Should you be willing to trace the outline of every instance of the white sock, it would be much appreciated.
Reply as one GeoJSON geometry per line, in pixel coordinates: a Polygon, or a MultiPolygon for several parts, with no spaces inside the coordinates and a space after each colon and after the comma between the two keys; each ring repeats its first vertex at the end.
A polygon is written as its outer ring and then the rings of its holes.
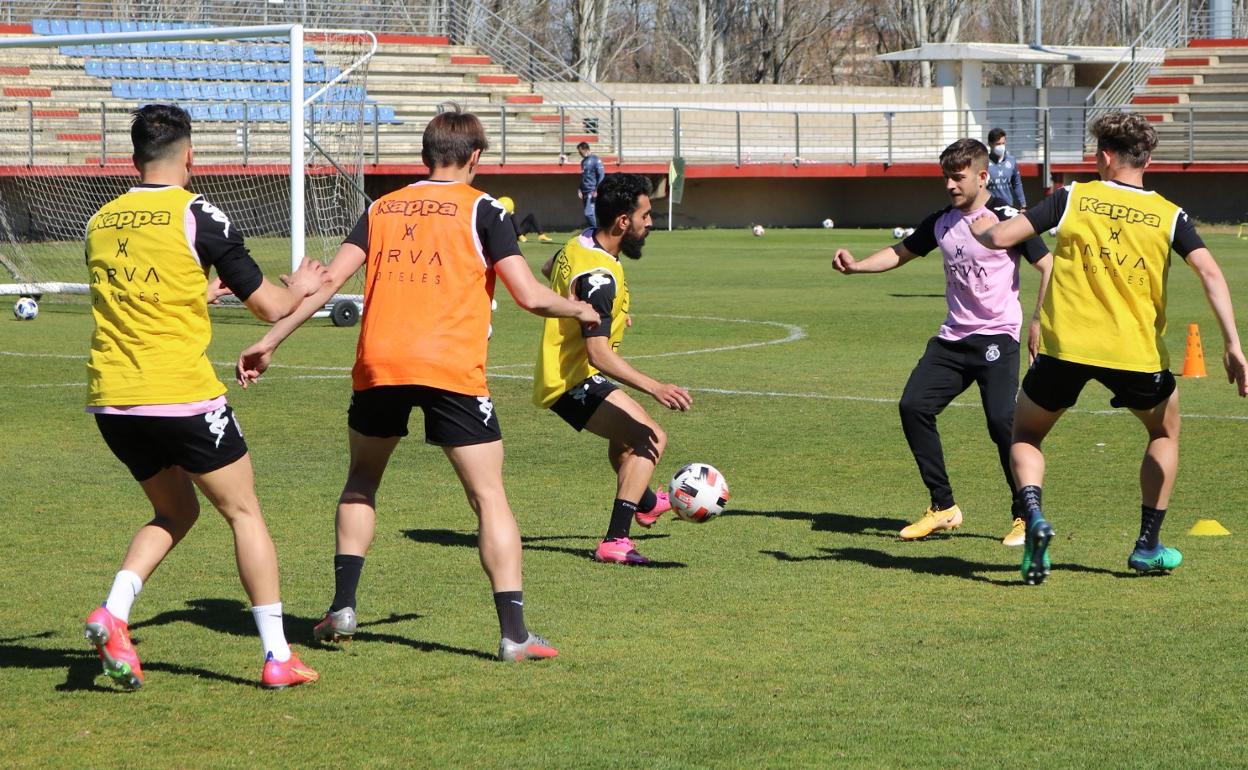
{"type": "Polygon", "coordinates": [[[124,622],[128,623],[133,602],[142,589],[143,581],[137,573],[129,570],[121,570],[116,575],[112,587],[104,605],[110,613],[124,622]]]}
{"type": "Polygon", "coordinates": [[[271,653],[274,659],[279,662],[283,662],[291,658],[291,651],[284,634],[282,604],[278,602],[273,604],[260,606],[253,606],[251,611],[260,635],[266,657],[271,653]]]}

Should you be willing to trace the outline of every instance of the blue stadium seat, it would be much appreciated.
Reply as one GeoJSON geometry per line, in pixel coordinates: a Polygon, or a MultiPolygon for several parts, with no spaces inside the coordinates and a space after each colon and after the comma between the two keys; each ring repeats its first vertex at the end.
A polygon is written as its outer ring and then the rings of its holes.
{"type": "Polygon", "coordinates": [[[244,112],[243,106],[241,104],[234,103],[226,105],[226,117],[228,120],[239,121],[243,120],[244,112]]]}
{"type": "Polygon", "coordinates": [[[209,108],[211,119],[216,120],[226,120],[226,109],[224,104],[212,104],[209,108]]]}
{"type": "Polygon", "coordinates": [[[189,106],[188,111],[192,119],[196,121],[207,120],[209,117],[209,110],[207,105],[199,104],[193,104],[189,106]]]}
{"type": "Polygon", "coordinates": [[[139,62],[129,61],[124,61],[122,64],[122,77],[129,78],[139,78],[141,75],[141,68],[139,62]]]}
{"type": "Polygon", "coordinates": [[[243,73],[242,66],[237,63],[229,63],[225,65],[225,78],[228,80],[244,80],[249,78],[243,73]]]}
{"type": "Polygon", "coordinates": [[[103,33],[110,34],[122,32],[122,27],[121,22],[113,20],[105,20],[103,23],[103,33]]]}
{"type": "Polygon", "coordinates": [[[137,22],[131,21],[121,21],[121,32],[136,32],[139,28],[137,22]]]}
{"type": "Polygon", "coordinates": [[[208,65],[201,63],[196,63],[192,65],[193,76],[192,77],[197,80],[205,80],[209,79],[208,65]]]}
{"type": "Polygon", "coordinates": [[[116,81],[111,84],[111,93],[114,98],[127,99],[131,99],[131,85],[129,81],[116,81]]]}
{"type": "Polygon", "coordinates": [[[49,25],[51,35],[64,35],[69,33],[68,24],[64,19],[51,19],[49,25]]]}
{"type": "Polygon", "coordinates": [[[101,34],[104,32],[103,23],[98,20],[87,20],[85,23],[85,29],[87,34],[101,34]]]}
{"type": "Polygon", "coordinates": [[[103,76],[112,79],[121,78],[121,62],[111,60],[107,60],[103,62],[103,76]]]}
{"type": "Polygon", "coordinates": [[[40,18],[32,19],[32,33],[38,35],[47,35],[52,34],[49,20],[40,18]]]}
{"type": "Polygon", "coordinates": [[[181,42],[175,42],[171,41],[163,43],[163,55],[172,59],[181,59],[185,58],[184,51],[184,44],[181,42]]]}
{"type": "Polygon", "coordinates": [[[180,83],[182,90],[183,96],[182,98],[189,100],[197,100],[201,99],[201,92],[199,83],[190,82],[180,83]]]}
{"type": "Polygon", "coordinates": [[[166,87],[167,99],[173,102],[178,102],[185,98],[185,84],[180,82],[170,82],[165,84],[166,87]]]}
{"type": "Polygon", "coordinates": [[[89,76],[100,78],[104,77],[104,63],[98,60],[88,59],[84,65],[86,74],[89,76]]]}
{"type": "Polygon", "coordinates": [[[84,21],[80,19],[71,19],[67,21],[68,34],[86,34],[86,25],[84,21]]]}
{"type": "Polygon", "coordinates": [[[220,62],[209,62],[207,66],[209,70],[209,77],[214,80],[225,80],[226,78],[227,69],[225,64],[220,62]]]}
{"type": "Polygon", "coordinates": [[[151,98],[163,101],[168,101],[171,97],[170,91],[167,83],[160,81],[146,83],[148,98],[151,98]]]}
{"type": "Polygon", "coordinates": [[[143,61],[139,63],[140,67],[141,76],[146,79],[155,79],[160,77],[158,63],[154,61],[143,61]]]}
{"type": "Polygon", "coordinates": [[[172,80],[178,77],[174,63],[167,60],[161,60],[157,62],[158,77],[164,79],[172,80]]]}

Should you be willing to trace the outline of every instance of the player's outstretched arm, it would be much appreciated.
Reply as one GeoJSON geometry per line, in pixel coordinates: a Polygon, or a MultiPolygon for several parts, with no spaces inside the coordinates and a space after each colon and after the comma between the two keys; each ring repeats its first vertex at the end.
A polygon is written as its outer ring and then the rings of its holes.
{"type": "Polygon", "coordinates": [[[693,400],[687,390],[674,384],[660,382],[636,369],[611,348],[608,337],[603,336],[592,336],[584,339],[590,365],[604,373],[609,377],[637,390],[648,394],[665,407],[675,410],[685,411],[691,408],[693,400]]]}
{"type": "Polygon", "coordinates": [[[879,273],[889,271],[905,264],[918,257],[899,243],[880,250],[860,261],[855,259],[851,252],[847,249],[838,249],[834,255],[833,266],[838,272],[848,275],[863,273],[879,273]]]}
{"type": "Polygon", "coordinates": [[[1002,221],[986,213],[973,220],[970,225],[973,234],[981,245],[993,249],[1003,249],[1015,246],[1037,234],[1030,220],[1025,216],[1018,216],[1002,221]]]}
{"type": "Polygon", "coordinates": [[[1029,364],[1033,362],[1038,354],[1038,349],[1040,334],[1040,315],[1051,276],[1053,267],[1053,257],[1051,253],[1047,253],[1044,257],[1032,264],[1040,273],[1036,301],[1029,325],[1027,339],[1027,346],[1029,357],[1029,364]]]}
{"type": "Polygon", "coordinates": [[[259,379],[271,362],[272,354],[283,341],[327,302],[363,264],[366,257],[364,250],[351,243],[343,243],[328,268],[323,268],[326,280],[316,291],[303,297],[289,314],[277,321],[260,340],[240,353],[236,366],[236,381],[244,388],[259,379]]]}
{"type": "Polygon", "coordinates": [[[279,286],[263,279],[261,284],[243,303],[258,319],[273,323],[287,317],[296,309],[305,298],[318,292],[329,279],[325,266],[318,261],[305,257],[293,274],[280,276],[284,286],[279,286]]]}
{"type": "Polygon", "coordinates": [[[538,281],[521,255],[511,255],[495,262],[495,270],[519,307],[540,317],[561,318],[574,318],[591,329],[600,323],[599,314],[587,303],[562,297],[538,281]]]}
{"type": "Polygon", "coordinates": [[[1238,393],[1241,397],[1248,396],[1248,366],[1239,340],[1229,289],[1221,270],[1208,248],[1198,248],[1188,254],[1187,261],[1200,278],[1208,301],[1220,326],[1224,343],[1223,364],[1230,382],[1236,384],[1238,393]]]}

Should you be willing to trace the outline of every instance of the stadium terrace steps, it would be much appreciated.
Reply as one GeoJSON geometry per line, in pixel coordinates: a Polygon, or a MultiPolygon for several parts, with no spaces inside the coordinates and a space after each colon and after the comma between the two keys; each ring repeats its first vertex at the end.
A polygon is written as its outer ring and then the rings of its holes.
{"type": "MultiPolygon", "coordinates": [[[[285,110],[286,95],[278,92],[280,80],[246,78],[247,73],[263,74],[282,65],[276,53],[259,44],[231,53],[256,62],[229,71],[211,58],[228,50],[208,44],[181,46],[182,58],[146,55],[130,47],[15,50],[0,51],[0,73],[7,98],[0,98],[0,164],[28,162],[31,112],[25,106],[34,103],[35,163],[98,164],[102,147],[111,165],[119,148],[128,147],[125,109],[147,102],[172,100],[187,107],[195,118],[197,155],[203,163],[232,162],[238,158],[242,100],[246,100],[253,163],[280,162],[280,158],[263,159],[263,146],[277,144],[267,132],[280,130],[280,112],[285,110]],[[101,128],[101,104],[108,112],[101,128]]],[[[371,159],[375,142],[382,163],[419,163],[419,132],[443,102],[454,101],[477,113],[491,136],[497,136],[506,120],[507,162],[552,162],[558,159],[562,128],[565,152],[581,140],[601,145],[607,138],[583,132],[579,120],[564,116],[528,83],[475,48],[423,39],[395,41],[383,35],[368,70],[367,97],[383,117],[376,129],[365,126],[365,152],[371,159]]],[[[322,54],[338,53],[333,42],[309,41],[322,54]]],[[[487,152],[487,160],[498,160],[500,147],[487,152]]],[[[347,114],[317,113],[320,121],[347,114]]]]}
{"type": "Polygon", "coordinates": [[[1202,160],[1200,146],[1215,145],[1210,151],[1224,157],[1229,145],[1239,145],[1248,134],[1248,40],[1194,40],[1187,47],[1168,50],[1163,63],[1151,72],[1145,83],[1137,88],[1131,101],[1157,128],[1162,141],[1155,156],[1160,160],[1189,159],[1188,136],[1196,140],[1195,160],[1202,160]]]}

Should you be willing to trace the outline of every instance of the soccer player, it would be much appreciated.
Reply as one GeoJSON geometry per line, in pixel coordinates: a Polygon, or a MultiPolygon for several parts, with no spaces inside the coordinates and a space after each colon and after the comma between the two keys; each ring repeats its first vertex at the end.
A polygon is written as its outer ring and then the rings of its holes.
{"type": "Polygon", "coordinates": [[[1026,208],[1026,201],[1020,172],[1016,159],[1008,151],[1006,145],[1006,131],[997,127],[990,130],[987,136],[987,141],[990,151],[988,188],[991,195],[1020,210],[1026,208]]]}
{"type": "Polygon", "coordinates": [[[1140,572],[1170,571],[1181,564],[1181,552],[1161,544],[1159,536],[1177,473],[1180,419],[1178,393],[1164,340],[1170,250],[1174,250],[1197,274],[1223,334],[1225,371],[1241,397],[1248,394],[1245,360],[1235,323],[1230,294],[1222,272],[1182,208],[1143,186],[1143,173],[1157,144],[1157,132],[1142,114],[1115,112],[1098,117],[1089,128],[1097,141],[1096,162],[1100,180],[1075,183],[1060,189],[1022,216],[1008,222],[977,221],[974,226],[979,241],[990,248],[1003,248],[1057,226],[1058,240],[1052,282],[1041,312],[1040,354],[1024,379],[1015,417],[1011,461],[1018,487],[1016,499],[1025,510],[1027,535],[1020,571],[1026,584],[1040,584],[1050,572],[1049,542],[1054,531],[1042,513],[1041,492],[1046,464],[1040,444],[1067,408],[1074,405],[1084,385],[1094,378],[1112,392],[1111,406],[1128,408],[1144,425],[1148,438],[1140,473],[1142,501],[1140,531],[1127,565],[1140,572]]]}
{"type": "Polygon", "coordinates": [[[514,200],[507,196],[499,196],[498,202],[510,216],[517,239],[521,243],[527,243],[527,233],[537,233],[539,242],[548,243],[553,241],[546,233],[532,212],[530,212],[520,219],[516,214],[514,200]]]}
{"type": "Polygon", "coordinates": [[[365,557],[375,533],[376,495],[392,452],[407,433],[410,414],[416,406],[423,410],[426,442],[441,447],[458,475],[479,524],[480,559],[492,586],[501,633],[498,657],[506,661],[555,657],[557,650],[525,627],[523,608],[520,534],[506,497],[502,479],[503,447],[498,419],[486,382],[487,337],[496,276],[501,277],[519,306],[537,315],[576,318],[594,325],[599,317],[589,305],[554,294],[536,279],[520,252],[509,216],[494,199],[471,186],[482,153],[489,146],[480,119],[453,106],[432,119],[424,130],[422,156],[431,176],[380,198],[363,214],[329,266],[330,284],[239,356],[237,376],[242,386],[255,381],[267,368],[278,345],[315,312],[362,265],[367,264],[364,310],[353,373],[353,392],[348,413],[349,467],[336,512],[335,594],[326,614],[313,631],[318,640],[349,640],[356,630],[356,593],[365,557]]]}
{"type": "MultiPolygon", "coordinates": [[[[1011,426],[1018,383],[1021,312],[1019,301],[1019,253],[1041,273],[1036,309],[1038,313],[1053,261],[1041,239],[1028,239],[1018,251],[980,247],[969,229],[972,219],[983,216],[995,221],[1008,219],[1018,212],[988,192],[988,150],[980,141],[968,138],[956,141],[941,152],[940,163],[951,205],[928,216],[909,237],[858,262],[847,249],[837,249],[833,266],[843,274],[878,273],[895,269],[939,247],[943,255],[948,313],[937,335],[931,339],[902,392],[899,408],[904,433],[932,502],[921,518],[899,531],[902,540],[920,539],[935,531],[955,529],[963,522],[963,512],[956,503],[945,466],[942,446],[936,423],[938,415],[973,382],[978,385],[990,437],[997,446],[1001,468],[1012,499],[1015,488],[1009,465],[1011,426]]],[[[1012,525],[1002,544],[1009,546],[1023,545],[1024,534],[1021,508],[1012,505],[1012,525]]],[[[1034,312],[1028,335],[1029,356],[1035,356],[1038,320],[1034,312]]]]}
{"type": "Polygon", "coordinates": [[[593,558],[604,563],[647,564],[649,560],[638,553],[629,535],[633,519],[648,529],[670,506],[666,492],[649,490],[650,481],[668,440],[663,430],[634,399],[607,378],[612,378],[647,394],[667,408],[684,411],[692,405],[692,396],[680,386],[660,382],[635,369],[618,352],[628,321],[630,298],[620,254],[638,260],[651,226],[650,183],[644,176],[618,173],[607,175],[597,190],[595,206],[599,227],[587,229],[566,243],[542,268],[556,294],[574,296],[592,305],[600,322],[595,325],[552,319],[545,320],[534,381],[534,404],[551,410],[579,432],[586,429],[608,441],[608,456],[617,476],[616,493],[605,538],[598,544],[593,558]]]}
{"type": "Polygon", "coordinates": [[[89,615],[84,634],[97,648],[106,674],[125,689],[138,689],[145,679],[129,637],[128,620],[134,600],[159,564],[194,525],[199,514],[196,486],[226,519],[233,532],[237,565],[261,637],[265,658],[261,678],[264,687],[279,688],[317,680],[318,676],[292,653],[285,639],[276,552],[256,498],[251,460],[238,423],[206,352],[212,334],[207,305],[209,268],[258,317],[271,323],[289,314],[329,279],[322,264],[305,259],[282,287],[266,282],[228,215],[188,189],[193,160],[190,118],[184,110],[172,105],[147,105],[133,112],[131,134],[140,183],[99,210],[87,224],[86,250],[94,325],[88,367],[88,407],[106,444],[136,479],[154,508],[154,517],[134,535],[105,603],[89,615]]]}
{"type": "Polygon", "coordinates": [[[600,158],[590,152],[590,146],[586,141],[581,141],[576,148],[581,158],[581,180],[578,189],[578,198],[582,203],[583,213],[589,228],[596,228],[598,224],[595,211],[595,200],[598,188],[606,174],[604,166],[600,158]]]}

